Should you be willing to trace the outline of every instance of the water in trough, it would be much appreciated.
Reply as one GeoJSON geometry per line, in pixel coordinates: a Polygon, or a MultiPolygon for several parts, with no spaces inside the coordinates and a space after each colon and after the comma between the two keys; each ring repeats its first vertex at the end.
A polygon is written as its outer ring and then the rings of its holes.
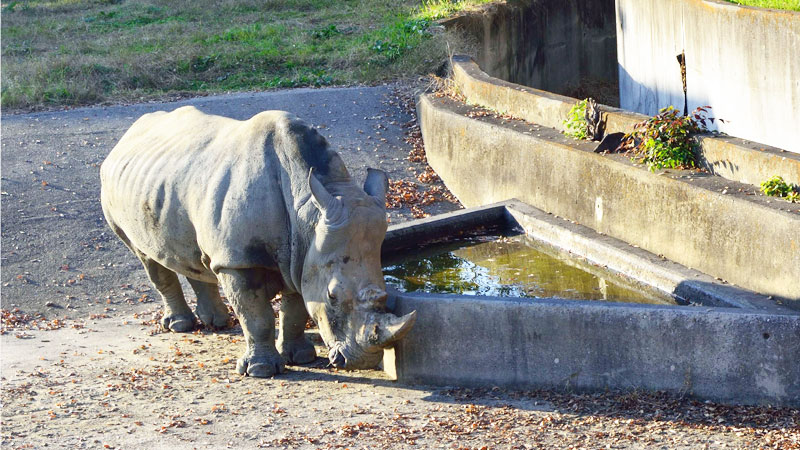
{"type": "Polygon", "coordinates": [[[567,299],[662,304],[677,304],[673,298],[555,248],[522,235],[510,236],[481,236],[425,246],[419,249],[408,251],[384,261],[384,274],[387,285],[404,292],[450,293],[448,294],[538,298],[557,297],[567,299]]]}

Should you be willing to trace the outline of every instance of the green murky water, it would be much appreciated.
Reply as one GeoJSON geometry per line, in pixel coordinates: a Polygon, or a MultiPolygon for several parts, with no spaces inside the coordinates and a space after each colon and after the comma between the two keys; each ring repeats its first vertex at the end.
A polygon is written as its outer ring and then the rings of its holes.
{"type": "Polygon", "coordinates": [[[555,297],[570,299],[663,304],[677,304],[672,298],[583,261],[550,246],[520,235],[509,237],[482,237],[425,247],[417,252],[409,251],[401,261],[385,261],[390,264],[384,266],[384,274],[387,285],[406,292],[450,293],[451,294],[538,298],[555,297]]]}

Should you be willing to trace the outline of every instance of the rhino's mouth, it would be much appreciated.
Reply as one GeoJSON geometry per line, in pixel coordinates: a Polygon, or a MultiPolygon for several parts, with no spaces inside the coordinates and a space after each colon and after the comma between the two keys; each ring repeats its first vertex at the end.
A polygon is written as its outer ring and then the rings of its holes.
{"type": "Polygon", "coordinates": [[[382,357],[383,350],[379,347],[377,351],[371,352],[366,351],[358,346],[347,346],[341,342],[335,342],[329,349],[328,356],[330,365],[337,368],[346,369],[361,369],[372,368],[378,365],[382,357]]]}

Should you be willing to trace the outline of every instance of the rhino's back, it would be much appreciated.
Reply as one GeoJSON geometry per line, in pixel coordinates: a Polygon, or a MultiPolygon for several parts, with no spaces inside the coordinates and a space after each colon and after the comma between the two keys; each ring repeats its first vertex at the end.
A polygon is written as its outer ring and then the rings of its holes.
{"type": "Polygon", "coordinates": [[[279,163],[271,143],[276,123],[287,119],[284,112],[264,112],[245,122],[205,114],[192,107],[184,107],[169,113],[160,112],[146,115],[136,121],[111,152],[101,167],[102,205],[109,223],[133,249],[186,276],[207,281],[215,280],[213,271],[223,267],[278,267],[277,255],[287,242],[284,199],[281,192],[279,163]]]}

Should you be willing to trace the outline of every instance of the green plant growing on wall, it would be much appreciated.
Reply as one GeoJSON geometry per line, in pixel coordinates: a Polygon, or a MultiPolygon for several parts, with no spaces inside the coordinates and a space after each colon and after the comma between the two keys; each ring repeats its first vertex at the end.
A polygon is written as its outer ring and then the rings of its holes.
{"type": "Polygon", "coordinates": [[[570,109],[566,119],[563,122],[565,129],[563,133],[576,139],[587,140],[589,137],[587,130],[588,126],[586,119],[586,112],[588,99],[580,100],[570,109]]]}
{"type": "Polygon", "coordinates": [[[800,202],[800,189],[796,186],[792,186],[785,182],[781,176],[774,176],[760,184],[761,190],[765,195],[783,198],[793,203],[800,202]]]}
{"type": "Polygon", "coordinates": [[[707,117],[710,106],[699,107],[687,116],[681,116],[679,111],[672,106],[660,109],[658,114],[634,126],[634,131],[625,137],[622,148],[631,150],[636,154],[640,163],[646,163],[651,171],[662,168],[687,169],[697,167],[697,151],[698,143],[694,135],[707,131],[706,120],[713,122],[714,118],[707,117]]]}

